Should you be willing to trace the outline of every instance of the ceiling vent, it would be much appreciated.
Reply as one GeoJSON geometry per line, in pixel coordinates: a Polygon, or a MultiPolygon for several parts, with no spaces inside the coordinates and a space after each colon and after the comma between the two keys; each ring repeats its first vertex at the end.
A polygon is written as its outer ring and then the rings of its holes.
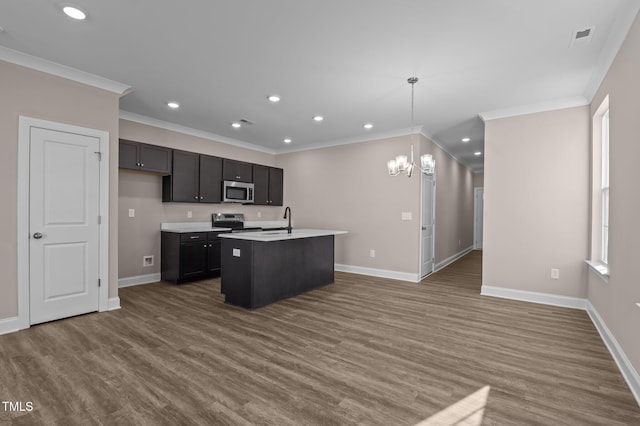
{"type": "Polygon", "coordinates": [[[243,118],[243,119],[238,120],[240,121],[240,122],[247,125],[251,125],[255,124],[255,123],[249,120],[243,118]]]}
{"type": "Polygon", "coordinates": [[[580,45],[589,44],[592,38],[595,28],[596,27],[586,27],[573,31],[571,38],[570,47],[578,46],[580,45]]]}

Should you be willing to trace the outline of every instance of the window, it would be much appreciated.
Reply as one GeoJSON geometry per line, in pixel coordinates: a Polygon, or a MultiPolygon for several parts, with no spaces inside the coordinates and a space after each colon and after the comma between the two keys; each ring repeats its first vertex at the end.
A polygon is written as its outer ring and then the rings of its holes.
{"type": "Polygon", "coordinates": [[[601,235],[600,256],[599,260],[604,264],[608,264],[609,219],[609,110],[607,109],[602,116],[601,121],[601,162],[600,185],[601,212],[600,219],[600,231],[601,235]]]}
{"type": "Polygon", "coordinates": [[[592,124],[592,131],[591,196],[591,229],[590,233],[591,249],[590,256],[587,263],[604,281],[608,281],[609,271],[609,203],[610,192],[609,183],[609,174],[610,164],[609,157],[610,135],[610,122],[609,97],[607,96],[594,114],[592,124]]]}

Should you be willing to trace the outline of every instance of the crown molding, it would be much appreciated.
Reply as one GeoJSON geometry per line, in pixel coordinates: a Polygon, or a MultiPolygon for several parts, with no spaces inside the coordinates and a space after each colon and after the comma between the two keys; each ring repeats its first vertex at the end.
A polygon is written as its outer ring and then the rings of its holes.
{"type": "Polygon", "coordinates": [[[179,125],[161,120],[142,115],[121,110],[119,115],[120,119],[147,125],[171,131],[201,138],[239,147],[274,155],[278,152],[271,149],[260,146],[239,140],[226,137],[209,132],[203,131],[188,127],[179,125]]]}
{"type": "Polygon", "coordinates": [[[492,120],[529,114],[556,110],[581,106],[588,105],[590,102],[585,96],[576,96],[567,98],[559,99],[533,104],[525,105],[479,113],[478,115],[484,122],[492,120]]]}
{"type": "Polygon", "coordinates": [[[73,68],[8,48],[0,46],[0,60],[67,79],[111,92],[121,96],[131,92],[133,90],[131,86],[73,68]]]}

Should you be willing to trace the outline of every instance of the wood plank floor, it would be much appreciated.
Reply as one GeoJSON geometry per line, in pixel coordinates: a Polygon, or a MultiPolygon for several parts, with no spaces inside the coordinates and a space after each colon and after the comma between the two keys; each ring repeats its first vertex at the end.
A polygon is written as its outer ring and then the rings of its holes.
{"type": "Polygon", "coordinates": [[[418,284],[336,272],[336,284],[251,312],[225,305],[219,291],[219,279],[176,286],[162,283],[120,289],[121,310],[66,319],[0,337],[0,400],[33,402],[32,412],[7,412],[0,405],[0,424],[31,425],[43,424],[82,425],[102,424],[199,425],[413,425],[417,424],[556,425],[640,425],[640,410],[586,312],[479,296],[482,253],[474,252],[418,284]]]}

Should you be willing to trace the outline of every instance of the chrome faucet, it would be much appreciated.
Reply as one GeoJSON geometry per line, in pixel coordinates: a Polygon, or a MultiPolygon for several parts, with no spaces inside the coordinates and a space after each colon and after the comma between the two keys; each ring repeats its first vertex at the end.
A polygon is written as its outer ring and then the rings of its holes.
{"type": "Polygon", "coordinates": [[[291,219],[291,210],[289,206],[288,206],[285,208],[284,217],[282,218],[287,219],[288,217],[288,223],[287,230],[288,234],[291,234],[292,232],[291,219]],[[287,214],[288,211],[288,216],[287,214]]]}

